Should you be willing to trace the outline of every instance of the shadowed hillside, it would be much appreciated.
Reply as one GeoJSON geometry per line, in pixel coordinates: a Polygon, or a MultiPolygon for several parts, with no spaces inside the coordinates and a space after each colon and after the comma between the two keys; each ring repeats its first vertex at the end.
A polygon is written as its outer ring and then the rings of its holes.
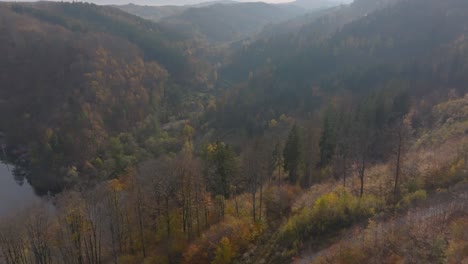
{"type": "Polygon", "coordinates": [[[127,7],[122,9],[126,11],[155,21],[159,21],[162,27],[168,28],[172,31],[181,32],[192,38],[205,40],[216,43],[229,42],[235,40],[239,40],[259,31],[265,26],[283,21],[305,13],[305,10],[297,6],[291,5],[275,5],[263,3],[245,3],[213,2],[208,4],[195,6],[174,7],[127,7]],[[162,17],[162,13],[169,10],[174,14],[162,17]]]}
{"type": "Polygon", "coordinates": [[[6,55],[0,60],[1,76],[0,106],[2,115],[1,130],[7,135],[11,145],[24,145],[30,147],[32,165],[55,170],[45,180],[42,175],[29,179],[34,187],[56,190],[65,184],[79,181],[81,177],[92,178],[115,175],[127,161],[119,165],[94,163],[96,159],[106,159],[102,148],[108,147],[109,138],[134,129],[145,121],[149,123],[153,115],[156,123],[168,116],[181,113],[181,109],[174,110],[181,99],[177,91],[178,84],[187,84],[188,79],[196,86],[194,73],[182,47],[170,38],[166,32],[150,22],[127,14],[116,9],[87,4],[49,3],[25,4],[4,4],[0,4],[1,38],[0,46],[6,55]],[[83,174],[73,176],[76,169],[83,174]],[[108,171],[96,175],[102,169],[108,171]]]}

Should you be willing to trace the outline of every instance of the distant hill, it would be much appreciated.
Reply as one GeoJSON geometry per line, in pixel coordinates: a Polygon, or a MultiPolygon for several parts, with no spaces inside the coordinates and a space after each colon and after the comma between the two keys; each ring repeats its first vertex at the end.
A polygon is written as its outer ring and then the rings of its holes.
{"type": "Polygon", "coordinates": [[[244,78],[252,71],[263,65],[269,61],[275,61],[292,56],[290,52],[298,51],[300,47],[306,47],[312,43],[322,41],[338,31],[345,25],[362,18],[371,13],[396,3],[401,0],[357,0],[350,4],[317,10],[274,25],[269,25],[254,38],[247,41],[243,41],[241,46],[238,42],[230,63],[226,68],[226,78],[231,79],[244,78]],[[280,50],[284,52],[277,52],[280,50]]]}
{"type": "Polygon", "coordinates": [[[127,5],[130,3],[135,5],[146,6],[176,6],[195,5],[208,3],[213,1],[207,0],[91,0],[90,2],[101,5],[127,5]]]}
{"type": "MultiPolygon", "coordinates": [[[[348,10],[347,6],[354,2],[351,0],[338,0],[334,1],[330,0],[300,0],[286,4],[286,5],[297,6],[305,9],[308,11],[302,15],[277,24],[274,24],[267,27],[258,35],[261,37],[265,37],[284,34],[297,33],[303,26],[312,24],[318,19],[324,17],[328,14],[335,14],[338,9],[348,10]]],[[[355,14],[352,16],[348,16],[352,19],[356,19],[355,18],[363,15],[355,14]]],[[[365,13],[366,13],[372,10],[366,10],[365,13]]],[[[336,25],[336,21],[334,24],[336,25]]]]}
{"type": "Polygon", "coordinates": [[[143,18],[157,22],[164,18],[179,15],[185,11],[190,8],[196,8],[205,7],[216,4],[231,4],[238,3],[233,1],[227,0],[222,0],[220,1],[215,1],[203,2],[198,4],[188,5],[165,5],[163,6],[145,5],[128,4],[124,5],[115,5],[114,7],[118,8],[122,10],[131,14],[136,15],[143,18]]]}
{"type": "Polygon", "coordinates": [[[468,2],[460,0],[449,0],[441,2],[436,0],[386,1],[356,0],[353,4],[332,10],[326,14],[314,19],[311,23],[302,25],[299,31],[265,37],[239,46],[238,50],[230,59],[228,64],[220,71],[218,85],[223,89],[237,87],[235,95],[224,101],[228,106],[223,106],[223,114],[219,121],[231,128],[247,123],[250,118],[255,117],[255,124],[262,123],[259,116],[264,115],[263,123],[280,114],[306,112],[319,108],[324,101],[323,96],[346,91],[354,95],[366,93],[392,85],[397,82],[412,83],[412,92],[426,93],[428,89],[451,87],[465,93],[468,73],[463,73],[467,68],[466,60],[468,53],[466,46],[466,28],[468,28],[468,2]],[[226,117],[225,112],[233,113],[232,119],[226,117]],[[222,120],[237,120],[237,123],[227,122],[222,120]]]}
{"type": "Polygon", "coordinates": [[[352,2],[354,0],[296,0],[296,1],[291,3],[291,4],[299,6],[303,8],[314,10],[319,9],[328,8],[342,4],[347,4],[352,2]]]}
{"type": "Polygon", "coordinates": [[[125,5],[119,5],[115,7],[120,9],[131,14],[136,15],[145,19],[151,20],[157,22],[164,18],[180,14],[185,11],[188,7],[180,6],[143,6],[132,4],[125,5]]]}
{"type": "Polygon", "coordinates": [[[230,0],[211,0],[213,1],[202,2],[197,4],[187,5],[185,6],[190,7],[205,7],[217,4],[235,4],[239,3],[238,1],[230,0]]]}
{"type": "Polygon", "coordinates": [[[281,22],[305,13],[305,9],[290,5],[274,5],[263,3],[239,3],[237,4],[217,4],[199,8],[190,8],[177,15],[163,19],[159,22],[162,26],[172,31],[183,32],[195,38],[205,39],[211,42],[228,42],[241,39],[259,31],[267,25],[281,22]]]}

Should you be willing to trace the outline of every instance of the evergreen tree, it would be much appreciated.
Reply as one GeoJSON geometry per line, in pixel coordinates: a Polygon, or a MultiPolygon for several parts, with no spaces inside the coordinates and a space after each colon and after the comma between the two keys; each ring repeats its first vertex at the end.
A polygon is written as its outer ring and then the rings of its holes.
{"type": "Polygon", "coordinates": [[[221,195],[225,198],[229,198],[230,192],[230,188],[231,182],[233,178],[237,171],[237,163],[235,154],[231,147],[221,142],[217,142],[216,144],[210,144],[208,147],[207,159],[208,163],[208,180],[211,191],[214,195],[221,195]]]}
{"type": "Polygon", "coordinates": [[[299,128],[295,124],[290,132],[283,152],[284,162],[284,169],[289,172],[289,182],[294,183],[297,181],[299,168],[302,161],[303,154],[301,150],[301,140],[299,128]]]}
{"type": "Polygon", "coordinates": [[[272,175],[276,169],[277,171],[277,180],[279,186],[281,183],[281,171],[284,163],[283,162],[283,156],[281,152],[282,147],[280,142],[277,142],[272,153],[272,158],[270,166],[270,171],[272,175]]]}
{"type": "Polygon", "coordinates": [[[322,132],[319,145],[320,149],[320,162],[319,166],[322,167],[326,167],[331,161],[333,157],[335,149],[336,141],[335,132],[330,120],[330,116],[331,115],[327,114],[324,120],[324,123],[322,132]]]}

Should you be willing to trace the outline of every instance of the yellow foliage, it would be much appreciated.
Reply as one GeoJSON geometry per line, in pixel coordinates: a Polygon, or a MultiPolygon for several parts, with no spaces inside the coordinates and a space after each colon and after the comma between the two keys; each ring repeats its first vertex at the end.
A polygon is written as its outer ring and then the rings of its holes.
{"type": "Polygon", "coordinates": [[[276,127],[278,123],[275,119],[272,119],[269,123],[269,127],[272,128],[276,127]]]}
{"type": "Polygon", "coordinates": [[[188,138],[192,138],[194,133],[194,128],[188,124],[185,124],[183,131],[184,135],[188,138]]]}
{"type": "Polygon", "coordinates": [[[397,207],[400,208],[405,208],[412,204],[417,202],[426,200],[427,198],[427,192],[424,190],[418,190],[414,192],[406,195],[405,195],[402,200],[398,203],[397,207]]]}
{"type": "Polygon", "coordinates": [[[351,194],[344,190],[332,192],[323,195],[316,200],[312,208],[308,207],[303,208],[299,213],[289,218],[287,223],[280,229],[280,234],[278,242],[282,244],[296,245],[300,244],[303,239],[307,239],[312,236],[319,235],[325,233],[337,231],[343,228],[347,227],[360,220],[372,216],[377,211],[382,210],[383,205],[383,201],[372,196],[364,196],[361,198],[351,194]]]}
{"type": "Polygon", "coordinates": [[[45,132],[45,142],[49,142],[51,139],[54,133],[52,129],[51,128],[47,128],[45,132]]]}
{"type": "Polygon", "coordinates": [[[463,169],[465,165],[464,163],[464,159],[461,159],[459,160],[453,164],[452,165],[450,169],[450,174],[452,174],[452,175],[456,173],[461,169],[463,169]]]}
{"type": "Polygon", "coordinates": [[[110,185],[111,189],[118,192],[123,190],[124,188],[124,184],[118,179],[114,179],[109,182],[109,187],[110,185]]]}
{"type": "Polygon", "coordinates": [[[227,264],[231,263],[232,260],[234,255],[234,252],[232,248],[230,240],[226,237],[223,237],[220,242],[220,244],[216,250],[215,257],[215,259],[210,263],[215,264],[227,264]]]}
{"type": "Polygon", "coordinates": [[[279,120],[284,122],[287,121],[287,118],[285,114],[282,114],[279,119],[281,119],[279,120]]]}
{"type": "Polygon", "coordinates": [[[187,249],[184,254],[184,263],[188,263],[192,264],[197,263],[230,263],[235,256],[237,252],[241,252],[245,251],[251,241],[254,241],[263,231],[263,225],[251,225],[251,219],[247,218],[243,219],[239,219],[234,217],[226,216],[225,220],[217,224],[210,227],[201,237],[201,238],[193,242],[187,249]]]}
{"type": "Polygon", "coordinates": [[[208,153],[211,153],[209,154],[216,152],[217,148],[217,145],[215,144],[208,144],[207,149],[208,153]]]}

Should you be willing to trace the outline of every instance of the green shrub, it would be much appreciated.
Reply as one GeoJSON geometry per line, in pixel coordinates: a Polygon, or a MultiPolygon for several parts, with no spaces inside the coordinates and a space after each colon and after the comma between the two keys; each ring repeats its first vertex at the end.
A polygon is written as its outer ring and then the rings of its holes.
{"type": "Polygon", "coordinates": [[[383,201],[372,196],[365,196],[360,198],[351,194],[346,191],[336,191],[324,195],[316,200],[312,208],[304,208],[297,214],[291,217],[285,225],[281,228],[279,233],[278,242],[284,245],[293,245],[293,247],[299,246],[301,242],[307,240],[309,237],[325,235],[335,232],[343,228],[348,227],[360,220],[365,219],[371,216],[382,209],[384,205],[383,201]]]}
{"type": "Polygon", "coordinates": [[[447,188],[465,180],[468,179],[468,175],[465,168],[464,159],[458,159],[450,164],[450,165],[432,173],[431,177],[427,177],[425,184],[426,185],[426,189],[447,188]]]}
{"type": "Polygon", "coordinates": [[[416,177],[413,177],[407,180],[403,185],[403,189],[409,193],[411,193],[415,192],[420,189],[423,185],[420,178],[416,177]]]}
{"type": "Polygon", "coordinates": [[[427,199],[427,192],[424,190],[418,190],[416,191],[408,194],[403,197],[401,201],[397,204],[397,209],[404,209],[409,207],[409,206],[417,204],[419,202],[423,201],[427,199]]]}

